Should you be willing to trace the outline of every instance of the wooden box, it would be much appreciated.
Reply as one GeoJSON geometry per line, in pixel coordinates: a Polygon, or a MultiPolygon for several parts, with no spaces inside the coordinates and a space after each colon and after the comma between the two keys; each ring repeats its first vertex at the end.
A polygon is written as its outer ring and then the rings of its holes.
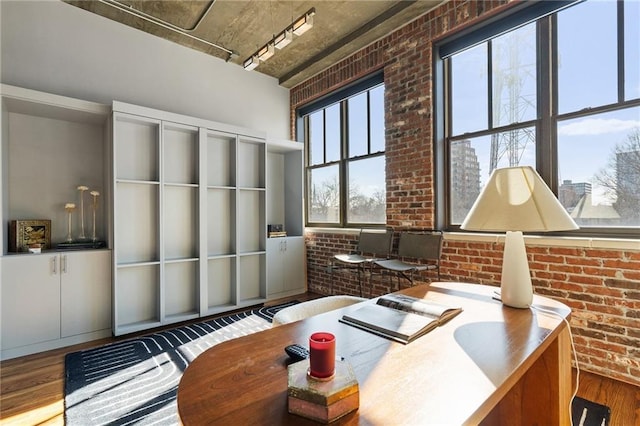
{"type": "Polygon", "coordinates": [[[27,252],[30,245],[40,245],[41,250],[46,250],[51,248],[51,220],[11,220],[9,223],[9,252],[27,252]]]}
{"type": "Polygon", "coordinates": [[[288,412],[322,423],[330,423],[357,409],[359,405],[359,389],[356,377],[349,363],[345,361],[336,361],[336,371],[334,376],[331,380],[321,381],[308,376],[309,359],[288,365],[288,412]]]}

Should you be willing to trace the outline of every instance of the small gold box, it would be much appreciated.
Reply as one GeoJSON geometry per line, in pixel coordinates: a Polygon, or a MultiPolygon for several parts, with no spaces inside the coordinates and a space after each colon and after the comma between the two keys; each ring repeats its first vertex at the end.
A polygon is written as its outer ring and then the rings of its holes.
{"type": "Polygon", "coordinates": [[[11,220],[9,223],[9,252],[27,252],[30,246],[34,246],[38,245],[43,250],[51,249],[51,220],[11,220]]]}
{"type": "Polygon", "coordinates": [[[319,422],[327,424],[336,420],[359,408],[359,389],[357,379],[348,361],[340,361],[336,360],[334,377],[330,380],[317,380],[308,376],[309,359],[288,365],[288,412],[319,422]]]}

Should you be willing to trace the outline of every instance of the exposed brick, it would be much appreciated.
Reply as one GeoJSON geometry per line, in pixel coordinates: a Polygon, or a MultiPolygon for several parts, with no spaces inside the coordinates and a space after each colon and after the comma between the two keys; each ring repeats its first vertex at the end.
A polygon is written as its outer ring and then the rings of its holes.
{"type": "MultiPolygon", "coordinates": [[[[384,70],[385,97],[387,204],[387,225],[395,230],[432,229],[435,225],[434,170],[433,155],[431,46],[433,41],[512,6],[508,0],[489,1],[453,0],[441,4],[430,12],[293,88],[290,92],[291,137],[295,137],[296,109],[377,70],[384,70]]],[[[640,333],[640,251],[527,245],[527,250],[535,293],[560,300],[572,309],[572,323],[579,365],[583,369],[640,386],[639,347],[640,333]]],[[[504,244],[491,242],[444,241],[441,268],[443,280],[499,285],[504,244]]],[[[316,232],[308,232],[306,236],[308,268],[308,289],[317,293],[328,294],[331,288],[331,277],[326,268],[334,253],[353,251],[356,245],[357,235],[316,232]]],[[[336,292],[359,294],[357,281],[341,273],[333,282],[336,292]]],[[[395,289],[395,280],[390,284],[386,278],[373,277],[371,292],[376,296],[395,289]]],[[[436,278],[426,274],[419,277],[419,282],[427,282],[436,278]]]]}
{"type": "Polygon", "coordinates": [[[640,282],[635,282],[627,280],[608,279],[603,282],[608,287],[612,287],[616,288],[627,289],[640,290],[640,282]]]}

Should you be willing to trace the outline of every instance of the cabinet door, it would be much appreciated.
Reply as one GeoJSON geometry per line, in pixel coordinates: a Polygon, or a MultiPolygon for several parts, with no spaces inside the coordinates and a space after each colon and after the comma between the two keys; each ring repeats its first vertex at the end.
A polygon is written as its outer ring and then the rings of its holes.
{"type": "Polygon", "coordinates": [[[60,338],[60,283],[58,255],[44,255],[6,256],[2,258],[1,307],[1,341],[3,350],[56,339],[60,338]]]}
{"type": "Polygon", "coordinates": [[[289,237],[285,239],[285,245],[283,253],[284,292],[286,291],[306,288],[305,275],[305,256],[304,237],[289,237]]]}
{"type": "Polygon", "coordinates": [[[280,293],[284,290],[284,273],[283,254],[285,239],[283,238],[269,238],[267,241],[267,277],[268,295],[280,293]]]}
{"type": "Polygon", "coordinates": [[[60,267],[61,275],[61,336],[65,337],[111,328],[111,252],[107,250],[98,251],[72,252],[61,254],[60,267]]]}

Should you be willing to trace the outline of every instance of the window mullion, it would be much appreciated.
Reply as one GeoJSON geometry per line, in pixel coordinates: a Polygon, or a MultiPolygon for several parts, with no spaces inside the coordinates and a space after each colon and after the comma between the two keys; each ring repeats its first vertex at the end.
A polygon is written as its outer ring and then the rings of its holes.
{"type": "Polygon", "coordinates": [[[346,99],[340,102],[340,116],[341,118],[340,133],[341,154],[339,172],[340,190],[340,223],[343,227],[347,225],[348,221],[347,210],[348,212],[348,168],[347,163],[349,155],[349,148],[348,129],[349,125],[348,120],[348,100],[346,99]]]}
{"type": "Polygon", "coordinates": [[[366,109],[367,113],[367,147],[367,153],[368,155],[372,153],[371,138],[372,140],[371,129],[371,117],[370,92],[368,91],[366,96],[367,100],[367,105],[366,109]]]}
{"type": "Polygon", "coordinates": [[[492,43],[490,39],[487,43],[487,86],[488,94],[487,99],[488,129],[493,129],[494,124],[493,109],[493,74],[492,70],[493,64],[493,54],[492,43]]]}
{"type": "Polygon", "coordinates": [[[623,103],[625,99],[625,43],[624,30],[625,32],[624,23],[624,1],[618,1],[617,4],[617,64],[618,68],[617,76],[618,92],[617,90],[618,99],[618,103],[623,103]]]}
{"type": "Polygon", "coordinates": [[[322,142],[323,148],[323,155],[322,164],[327,163],[327,136],[326,115],[326,109],[323,109],[322,114],[323,122],[322,120],[323,132],[323,138],[322,142]]]}
{"type": "Polygon", "coordinates": [[[557,164],[554,110],[553,106],[556,92],[555,88],[556,64],[552,43],[556,43],[552,33],[551,18],[538,20],[536,27],[537,31],[536,37],[537,47],[536,51],[538,82],[537,92],[538,106],[538,130],[536,134],[536,165],[537,170],[553,191],[557,194],[557,164]]]}

